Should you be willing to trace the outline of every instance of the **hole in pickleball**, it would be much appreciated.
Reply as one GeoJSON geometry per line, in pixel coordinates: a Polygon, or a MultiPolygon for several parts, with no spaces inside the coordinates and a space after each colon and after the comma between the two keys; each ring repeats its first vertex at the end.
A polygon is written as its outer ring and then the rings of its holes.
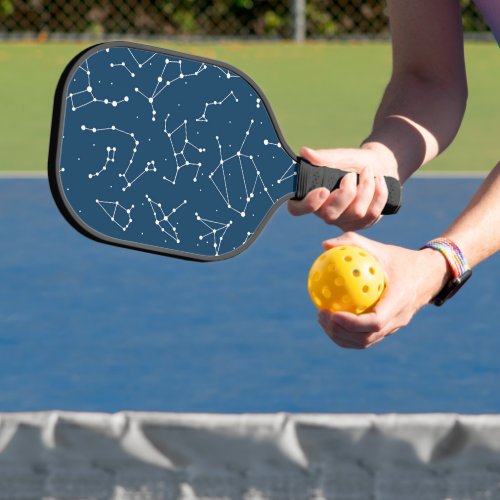
{"type": "Polygon", "coordinates": [[[359,255],[362,257],[366,257],[367,255],[367,254],[363,252],[359,252],[359,255]]]}
{"type": "Polygon", "coordinates": [[[369,291],[369,286],[365,285],[362,289],[363,293],[368,293],[369,291]]]}
{"type": "Polygon", "coordinates": [[[342,298],[342,302],[345,304],[349,304],[351,301],[350,297],[348,295],[344,295],[342,298]]]}
{"type": "Polygon", "coordinates": [[[333,305],[333,309],[337,311],[341,310],[341,305],[338,303],[334,303],[333,305]]]}
{"type": "Polygon", "coordinates": [[[355,277],[359,277],[360,275],[360,271],[358,269],[354,269],[352,272],[353,276],[355,277]]]}
{"type": "Polygon", "coordinates": [[[344,279],[340,277],[338,277],[334,280],[334,284],[339,287],[343,286],[344,284],[344,279]]]}
{"type": "Polygon", "coordinates": [[[321,278],[321,272],[317,271],[316,271],[313,276],[313,280],[316,282],[318,282],[321,278]]]}
{"type": "Polygon", "coordinates": [[[352,261],[352,257],[350,256],[345,256],[344,259],[344,261],[348,262],[352,261]]]}
{"type": "Polygon", "coordinates": [[[322,306],[322,302],[320,298],[315,294],[313,294],[313,300],[317,307],[321,308],[322,306]]]}
{"type": "Polygon", "coordinates": [[[364,312],[366,308],[361,306],[358,306],[356,309],[356,314],[360,314],[364,312]]]}
{"type": "Polygon", "coordinates": [[[377,290],[380,291],[381,291],[382,287],[381,283],[380,285],[379,283],[377,290]]]}
{"type": "Polygon", "coordinates": [[[322,289],[322,294],[326,299],[330,298],[332,294],[331,291],[329,287],[325,285],[322,289]]]}
{"type": "Polygon", "coordinates": [[[369,270],[370,274],[374,275],[376,271],[375,270],[373,267],[370,267],[369,270]]]}

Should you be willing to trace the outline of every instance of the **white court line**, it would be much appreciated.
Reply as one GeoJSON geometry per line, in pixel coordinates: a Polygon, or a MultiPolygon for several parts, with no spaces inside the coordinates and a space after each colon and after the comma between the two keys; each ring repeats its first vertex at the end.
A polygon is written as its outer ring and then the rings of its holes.
{"type": "Polygon", "coordinates": [[[47,173],[44,171],[2,171],[0,174],[0,179],[32,179],[47,178],[47,173]]]}
{"type": "Polygon", "coordinates": [[[484,178],[488,175],[489,171],[425,171],[421,172],[416,172],[411,178],[432,179],[450,179],[457,178],[455,179],[478,178],[484,178]]]}

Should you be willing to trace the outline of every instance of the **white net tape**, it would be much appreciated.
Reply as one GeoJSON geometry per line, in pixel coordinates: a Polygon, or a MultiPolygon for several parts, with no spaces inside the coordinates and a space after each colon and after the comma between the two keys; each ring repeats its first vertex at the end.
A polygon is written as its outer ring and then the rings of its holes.
{"type": "Polygon", "coordinates": [[[419,415],[267,414],[263,415],[128,413],[108,414],[44,412],[40,413],[0,414],[0,500],[213,500],[217,499],[268,500],[500,500],[500,415],[481,415],[427,414],[419,415]]]}

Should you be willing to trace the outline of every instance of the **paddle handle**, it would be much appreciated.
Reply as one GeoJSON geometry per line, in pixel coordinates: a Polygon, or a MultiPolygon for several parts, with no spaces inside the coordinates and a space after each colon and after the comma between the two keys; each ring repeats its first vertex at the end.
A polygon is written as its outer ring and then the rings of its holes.
{"type": "MultiPolygon", "coordinates": [[[[294,200],[302,200],[311,190],[321,187],[325,187],[331,191],[338,188],[342,179],[346,174],[351,173],[339,169],[323,166],[315,166],[300,156],[297,160],[299,166],[298,173],[297,189],[295,195],[294,200]]],[[[401,206],[402,190],[400,183],[395,177],[384,176],[388,190],[388,200],[382,212],[383,215],[395,214],[401,206]]],[[[359,173],[357,176],[357,182],[359,182],[359,173]]]]}

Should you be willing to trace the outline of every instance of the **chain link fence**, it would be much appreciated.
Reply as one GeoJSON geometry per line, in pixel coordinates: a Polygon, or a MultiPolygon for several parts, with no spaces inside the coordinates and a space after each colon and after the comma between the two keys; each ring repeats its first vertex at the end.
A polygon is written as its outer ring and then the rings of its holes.
{"type": "MultiPolygon", "coordinates": [[[[379,0],[177,0],[0,0],[0,37],[36,37],[44,39],[48,37],[110,37],[118,35],[149,37],[164,37],[181,36],[193,38],[225,37],[296,38],[334,38],[348,35],[369,36],[385,36],[388,32],[388,22],[385,12],[385,2],[379,0]]],[[[461,0],[464,27],[467,32],[483,33],[489,31],[471,0],[461,0]]]]}

